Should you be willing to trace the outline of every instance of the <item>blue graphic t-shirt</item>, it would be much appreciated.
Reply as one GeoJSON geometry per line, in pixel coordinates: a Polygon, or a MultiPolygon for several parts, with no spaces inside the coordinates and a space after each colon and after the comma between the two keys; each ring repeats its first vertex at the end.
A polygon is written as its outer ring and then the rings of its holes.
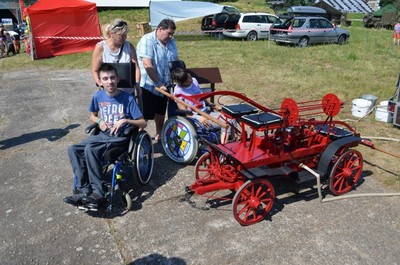
{"type": "MultiPolygon", "coordinates": [[[[99,117],[107,123],[112,127],[119,120],[123,118],[132,119],[137,119],[143,116],[133,96],[123,91],[121,91],[118,95],[114,97],[110,97],[105,90],[100,90],[95,93],[92,98],[92,101],[89,107],[89,112],[99,112],[99,117]]],[[[127,123],[124,127],[123,130],[127,125],[127,123]]]]}

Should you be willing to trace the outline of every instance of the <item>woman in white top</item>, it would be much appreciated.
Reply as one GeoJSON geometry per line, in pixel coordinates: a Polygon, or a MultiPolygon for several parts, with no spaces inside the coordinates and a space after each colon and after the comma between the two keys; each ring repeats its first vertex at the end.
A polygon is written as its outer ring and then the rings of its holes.
{"type": "MultiPolygon", "coordinates": [[[[134,88],[135,88],[137,95],[141,94],[140,84],[139,86],[141,76],[140,74],[140,70],[138,66],[137,57],[135,48],[127,39],[127,35],[129,31],[129,28],[126,22],[121,19],[115,19],[109,24],[104,27],[105,32],[105,40],[101,41],[97,43],[93,52],[92,59],[92,76],[98,86],[101,86],[101,80],[100,82],[98,72],[99,68],[102,63],[126,63],[133,62],[135,65],[135,77],[136,83],[134,88]]],[[[132,88],[128,89],[123,89],[129,93],[133,93],[133,89],[132,88]]]]}

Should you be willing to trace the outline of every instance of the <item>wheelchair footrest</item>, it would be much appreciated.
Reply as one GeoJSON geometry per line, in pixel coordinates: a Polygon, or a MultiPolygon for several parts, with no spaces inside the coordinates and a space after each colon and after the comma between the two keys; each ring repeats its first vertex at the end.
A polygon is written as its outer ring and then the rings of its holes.
{"type": "Polygon", "coordinates": [[[78,209],[85,212],[90,211],[95,211],[95,212],[99,211],[98,207],[94,207],[91,205],[80,205],[76,207],[78,208],[78,209]]]}

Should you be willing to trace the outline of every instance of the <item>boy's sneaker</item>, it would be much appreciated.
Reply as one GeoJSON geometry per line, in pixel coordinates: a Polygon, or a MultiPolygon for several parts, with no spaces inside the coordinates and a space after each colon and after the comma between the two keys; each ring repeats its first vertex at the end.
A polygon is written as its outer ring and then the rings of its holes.
{"type": "Polygon", "coordinates": [[[80,194],[76,194],[69,196],[65,197],[63,200],[65,203],[70,204],[74,206],[77,206],[82,204],[82,198],[86,196],[85,194],[81,193],[80,194]]]}
{"type": "Polygon", "coordinates": [[[106,199],[99,195],[95,193],[92,193],[92,194],[88,196],[84,196],[81,200],[81,201],[83,205],[91,210],[97,210],[99,207],[100,205],[101,207],[106,199]]]}

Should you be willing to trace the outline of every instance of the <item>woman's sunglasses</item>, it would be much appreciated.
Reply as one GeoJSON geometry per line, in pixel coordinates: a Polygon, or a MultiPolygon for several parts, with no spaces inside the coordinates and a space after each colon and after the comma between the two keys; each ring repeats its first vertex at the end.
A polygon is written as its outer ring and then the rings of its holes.
{"type": "Polygon", "coordinates": [[[116,28],[120,28],[128,25],[127,24],[125,21],[122,21],[120,22],[113,27],[112,30],[114,30],[116,28]]]}

